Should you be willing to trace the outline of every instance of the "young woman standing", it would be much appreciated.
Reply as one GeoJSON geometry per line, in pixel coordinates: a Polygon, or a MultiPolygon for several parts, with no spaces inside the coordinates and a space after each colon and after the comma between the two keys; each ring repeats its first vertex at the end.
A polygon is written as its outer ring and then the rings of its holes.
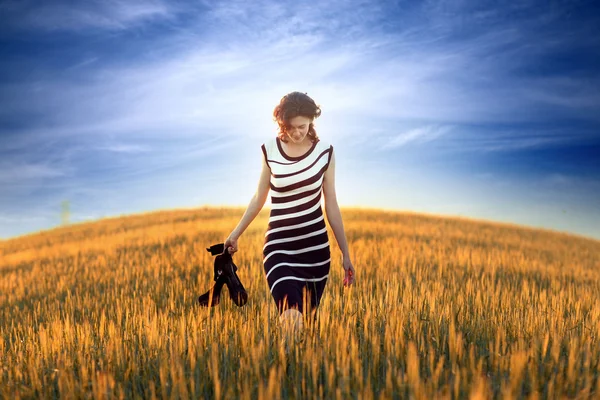
{"type": "Polygon", "coordinates": [[[343,255],[343,267],[345,271],[344,286],[352,285],[355,278],[355,271],[351,261],[335,190],[334,172],[335,162],[333,147],[320,140],[314,128],[314,120],[322,114],[319,107],[306,93],[292,92],[283,97],[274,110],[273,116],[279,127],[278,136],[261,145],[263,163],[257,190],[241,220],[225,241],[225,246],[232,254],[238,250],[238,239],[262,208],[271,189],[271,211],[263,249],[263,261],[265,274],[271,294],[277,306],[286,335],[286,343],[290,342],[290,335],[297,335],[303,328],[305,316],[311,315],[314,319],[329,275],[330,265],[330,249],[326,225],[321,207],[321,192],[324,196],[326,215],[343,255]]]}

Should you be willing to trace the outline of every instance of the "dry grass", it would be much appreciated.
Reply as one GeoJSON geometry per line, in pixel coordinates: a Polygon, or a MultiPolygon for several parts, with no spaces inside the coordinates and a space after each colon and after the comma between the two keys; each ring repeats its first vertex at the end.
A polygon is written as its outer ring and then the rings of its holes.
{"type": "Polygon", "coordinates": [[[240,239],[240,251],[233,256],[250,297],[247,306],[238,309],[228,298],[213,310],[196,306],[197,296],[212,286],[212,257],[204,248],[223,241],[244,210],[202,208],[109,219],[0,242],[0,398],[62,397],[93,398],[281,398],[513,398],[600,397],[599,363],[600,353],[600,241],[551,232],[466,220],[412,214],[342,209],[346,231],[357,274],[357,285],[348,290],[342,287],[343,269],[333,233],[329,231],[333,260],[329,279],[319,313],[321,322],[316,331],[309,331],[292,356],[289,376],[280,346],[277,314],[264,277],[261,250],[269,211],[265,208],[240,239]]]}

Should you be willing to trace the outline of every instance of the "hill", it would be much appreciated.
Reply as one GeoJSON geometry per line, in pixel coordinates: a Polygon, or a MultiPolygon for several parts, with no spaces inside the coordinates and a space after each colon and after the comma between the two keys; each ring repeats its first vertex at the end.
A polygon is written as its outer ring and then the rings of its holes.
{"type": "Polygon", "coordinates": [[[329,229],[332,252],[331,272],[319,313],[320,325],[306,335],[291,360],[291,376],[286,374],[276,311],[264,278],[262,248],[269,210],[264,209],[239,240],[240,251],[233,256],[250,297],[247,306],[238,309],[229,299],[211,310],[196,306],[197,296],[212,286],[212,258],[205,248],[223,241],[242,216],[244,209],[209,208],[163,211],[80,224],[0,242],[0,397],[206,397],[276,398],[281,397],[454,397],[531,396],[548,397],[600,395],[600,322],[600,242],[571,235],[483,221],[374,210],[342,209],[346,233],[357,274],[357,285],[345,290],[342,286],[343,271],[335,237],[329,229]]]}

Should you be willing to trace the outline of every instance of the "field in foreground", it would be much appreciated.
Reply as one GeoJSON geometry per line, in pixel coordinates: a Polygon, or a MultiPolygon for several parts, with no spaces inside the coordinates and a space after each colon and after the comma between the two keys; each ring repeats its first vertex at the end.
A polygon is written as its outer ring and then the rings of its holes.
{"type": "Polygon", "coordinates": [[[213,285],[213,259],[205,247],[222,242],[243,215],[243,209],[205,208],[193,210],[165,211],[76,225],[0,243],[0,398],[62,397],[127,398],[406,398],[513,398],[600,397],[600,241],[513,226],[404,213],[342,209],[346,233],[357,274],[356,286],[344,290],[341,256],[331,229],[328,233],[332,247],[331,272],[319,312],[320,326],[307,334],[291,358],[289,375],[280,345],[277,314],[264,277],[261,252],[269,212],[265,208],[239,240],[240,251],[233,256],[251,299],[240,309],[227,298],[214,309],[198,308],[196,297],[213,285]]]}

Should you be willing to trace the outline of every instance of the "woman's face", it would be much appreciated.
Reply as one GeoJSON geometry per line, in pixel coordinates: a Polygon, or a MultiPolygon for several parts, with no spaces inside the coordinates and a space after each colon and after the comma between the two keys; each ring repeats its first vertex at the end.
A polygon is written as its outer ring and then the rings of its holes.
{"type": "Polygon", "coordinates": [[[305,139],[308,133],[309,129],[309,125],[312,121],[311,119],[303,116],[298,116],[293,118],[289,120],[288,126],[286,130],[286,134],[291,141],[297,144],[302,143],[305,139]]]}

